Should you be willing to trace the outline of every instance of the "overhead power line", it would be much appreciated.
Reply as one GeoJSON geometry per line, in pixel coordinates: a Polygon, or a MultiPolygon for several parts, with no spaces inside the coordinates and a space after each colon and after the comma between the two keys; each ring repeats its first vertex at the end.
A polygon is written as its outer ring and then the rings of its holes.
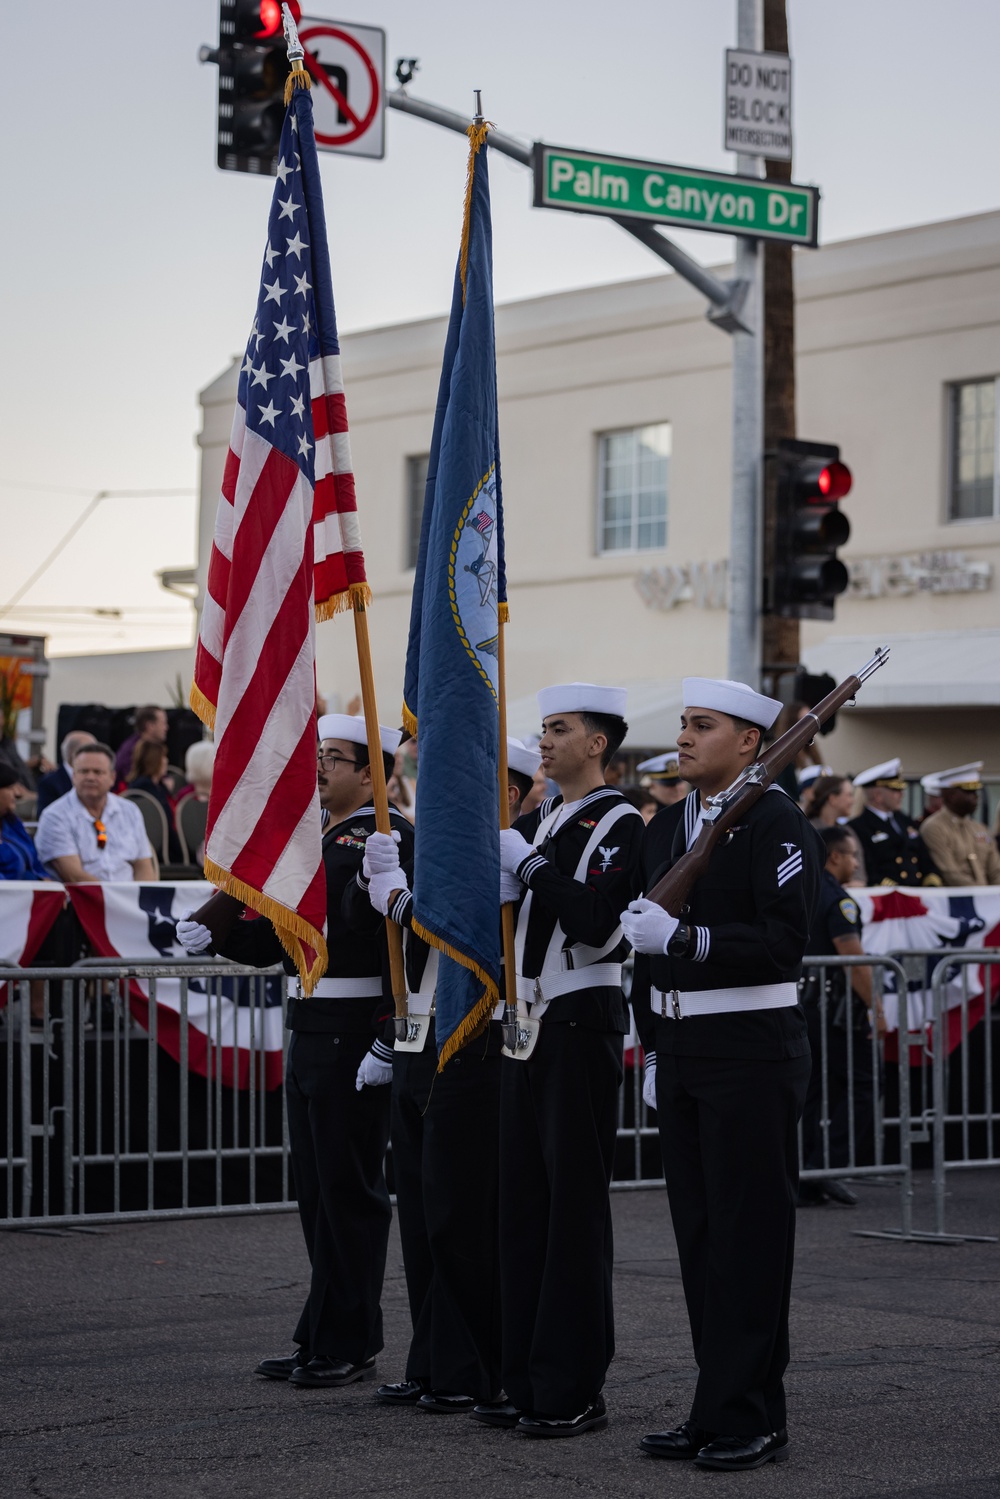
{"type": "Polygon", "coordinates": [[[69,527],[50,552],[25,582],[0,608],[0,616],[6,614],[30,589],[47,570],[104,500],[114,498],[161,498],[194,495],[194,489],[161,489],[135,490],[100,491],[92,498],[81,514],[69,527]]]}

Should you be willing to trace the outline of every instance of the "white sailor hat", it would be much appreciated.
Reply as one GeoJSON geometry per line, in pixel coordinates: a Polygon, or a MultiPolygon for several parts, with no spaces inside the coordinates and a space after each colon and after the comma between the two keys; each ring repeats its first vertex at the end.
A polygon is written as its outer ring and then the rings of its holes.
{"type": "Polygon", "coordinates": [[[861,787],[874,786],[902,790],[906,788],[906,782],[901,776],[901,759],[898,757],[866,769],[854,777],[854,784],[861,787]]]}
{"type": "MultiPolygon", "coordinates": [[[[362,715],[328,714],[319,718],[317,728],[319,740],[338,739],[360,744],[367,744],[366,722],[362,715]]],[[[390,728],[380,724],[379,729],[381,745],[384,752],[390,755],[394,754],[399,745],[402,735],[400,730],[390,728]]]]}
{"type": "Polygon", "coordinates": [[[937,773],[931,773],[921,777],[920,784],[924,791],[929,795],[939,795],[941,790],[941,784],[937,773]]]}
{"type": "Polygon", "coordinates": [[[758,693],[744,683],[726,679],[711,679],[693,677],[682,679],[684,708],[697,708],[712,709],[747,721],[765,730],[771,727],[781,711],[782,703],[758,693]]]}
{"type": "Polygon", "coordinates": [[[652,782],[667,783],[677,782],[680,778],[678,751],[674,750],[651,758],[639,763],[636,768],[638,772],[645,772],[643,784],[647,784],[652,782]]]}
{"type": "Polygon", "coordinates": [[[532,778],[536,775],[541,763],[541,756],[539,750],[527,746],[521,741],[513,737],[507,737],[507,758],[508,768],[532,778]]]}
{"type": "Polygon", "coordinates": [[[825,765],[809,765],[798,773],[798,785],[801,790],[812,784],[821,777],[833,775],[832,767],[825,765]]]}
{"type": "Polygon", "coordinates": [[[542,719],[561,713],[591,713],[625,718],[627,694],[626,689],[578,682],[553,685],[541,690],[537,695],[539,710],[542,719]]]}
{"type": "Polygon", "coordinates": [[[982,790],[981,773],[984,764],[982,760],[942,771],[937,773],[936,780],[940,789],[959,789],[972,791],[982,790]]]}

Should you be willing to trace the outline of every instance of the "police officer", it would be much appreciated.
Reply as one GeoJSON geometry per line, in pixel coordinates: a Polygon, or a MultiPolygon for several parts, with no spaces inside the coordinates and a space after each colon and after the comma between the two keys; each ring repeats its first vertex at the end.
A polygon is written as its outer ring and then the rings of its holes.
{"type": "MultiPolygon", "coordinates": [[[[401,870],[397,847],[388,836],[376,834],[368,842],[366,866],[353,884],[361,898],[391,912],[393,920],[407,929],[410,1031],[407,1042],[394,1041],[390,1136],[398,1219],[413,1332],[403,1380],[379,1386],[377,1396],[382,1403],[444,1414],[467,1412],[478,1402],[497,1402],[501,1391],[498,1208],[500,1058],[502,1004],[485,1029],[438,1072],[433,1009],[438,954],[412,932],[411,866],[401,870]]],[[[508,791],[510,815],[515,817],[521,797],[530,791],[541,756],[515,739],[508,739],[508,791]]]]}
{"type": "MultiPolygon", "coordinates": [[[[880,1001],[874,1001],[871,969],[865,966],[808,970],[802,984],[802,1001],[810,1040],[812,1069],[803,1115],[803,1158],[805,1170],[816,1171],[853,1164],[870,1164],[874,1134],[874,1103],[877,1069],[872,1040],[873,1018],[880,1033],[885,1030],[880,1001]],[[825,1129],[823,1117],[823,1080],[825,1062],[827,1088],[825,1129]],[[853,1094],[853,1153],[851,1149],[852,1090],[853,1094]]],[[[809,956],[857,956],[862,954],[860,907],[844,887],[854,880],[858,862],[855,839],[847,826],[831,825],[819,830],[827,858],[821,877],[818,906],[806,950],[809,956]]],[[[857,1195],[837,1179],[830,1177],[800,1183],[799,1205],[819,1205],[828,1200],[855,1206],[857,1195]]]]}
{"type": "MultiPolygon", "coordinates": [[[[376,1377],[376,1355],[383,1346],[381,1297],[391,1213],[383,1166],[389,1131],[389,1087],[392,1054],[379,1039],[391,1004],[384,936],[351,930],[341,913],[346,888],[362,865],[366,841],[376,829],[364,719],[334,713],[319,719],[318,782],[320,805],[330,814],[322,844],[327,893],[328,970],[308,999],[301,997],[297,981],[289,979],[288,1025],[291,1030],[285,1084],[291,1162],[300,1218],[311,1266],[309,1293],[292,1338],[298,1350],[289,1356],[262,1359],[255,1372],[300,1387],[335,1388],[376,1377]]],[[[218,949],[225,957],[262,967],[281,961],[293,971],[270,921],[239,921],[218,949]]],[[[195,922],[180,922],[177,935],[188,952],[207,952],[212,934],[195,922]]],[[[380,728],[385,774],[390,775],[400,732],[380,728]]],[[[400,837],[403,858],[411,857],[413,829],[395,810],[391,820],[400,837]]]]}
{"type": "Polygon", "coordinates": [[[918,827],[900,810],[906,782],[901,776],[901,762],[898,757],[867,769],[854,778],[855,786],[863,789],[866,805],[861,814],[848,823],[860,841],[868,885],[930,886],[942,883],[926,845],[920,839],[918,827]]]}
{"type": "Polygon", "coordinates": [[[539,745],[545,773],[561,790],[501,835],[501,900],[517,900],[517,983],[519,1003],[535,1036],[533,1046],[504,1056],[501,1080],[500,1223],[504,1404],[478,1404],[475,1419],[535,1437],[571,1437],[607,1423],[602,1387],[614,1349],[612,1286],[613,1237],[608,1189],[613,1165],[626,1012],[621,985],[621,963],[627,952],[619,918],[633,891],[644,821],[618,789],[604,785],[604,768],[624,740],[626,693],[620,689],[575,683],[548,688],[537,694],[544,729],[539,745]]]}
{"type": "MultiPolygon", "coordinates": [[[[797,1128],[810,1073],[808,1036],[796,989],[819,886],[823,847],[794,800],[773,786],[714,850],[707,872],[695,884],[680,920],[645,898],[634,902],[621,920],[637,955],[632,1000],[654,1086],[665,1174],[699,1376],[690,1415],[678,1428],[645,1436],[640,1446],[652,1457],[695,1460],[699,1466],[723,1470],[751,1469],[788,1456],[783,1376],[788,1360],[788,1310],[793,1256],[798,1160],[797,1128]]],[[[658,813],[644,832],[641,873],[647,891],[697,841],[706,797],[722,792],[755,758],[782,705],[739,682],[686,678],[679,744],[680,772],[695,788],[684,802],[658,813]]]]}

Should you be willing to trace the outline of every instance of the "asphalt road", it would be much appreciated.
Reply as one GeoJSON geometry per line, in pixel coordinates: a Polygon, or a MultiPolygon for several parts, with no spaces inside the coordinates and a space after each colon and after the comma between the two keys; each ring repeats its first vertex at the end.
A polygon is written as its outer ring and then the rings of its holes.
{"type": "MultiPolygon", "coordinates": [[[[792,1461],[743,1476],[718,1475],[646,1459],[636,1448],[641,1435],[685,1418],[694,1376],[666,1196],[656,1189],[615,1195],[618,1350],[606,1387],[609,1428],[567,1442],[540,1442],[479,1427],[468,1419],[378,1408],[367,1385],[336,1392],[300,1391],[258,1379],[250,1371],[262,1355],[284,1353],[304,1291],[305,1255],[294,1215],[167,1222],[78,1233],[0,1233],[4,1331],[0,1378],[0,1494],[38,1499],[302,1496],[558,1496],[704,1494],[711,1488],[803,1499],[971,1499],[1000,1497],[1000,1246],[983,1242],[946,1246],[855,1237],[850,1230],[898,1223],[896,1188],[869,1184],[857,1209],[830,1207],[800,1211],[788,1392],[792,1461]]],[[[1000,1172],[976,1171],[950,1177],[949,1229],[1000,1234],[1000,1172]]],[[[401,1378],[408,1329],[398,1238],[393,1234],[384,1300],[388,1344],[379,1361],[381,1379],[401,1378]]],[[[929,1220],[929,1184],[920,1181],[917,1221],[929,1220]]]]}

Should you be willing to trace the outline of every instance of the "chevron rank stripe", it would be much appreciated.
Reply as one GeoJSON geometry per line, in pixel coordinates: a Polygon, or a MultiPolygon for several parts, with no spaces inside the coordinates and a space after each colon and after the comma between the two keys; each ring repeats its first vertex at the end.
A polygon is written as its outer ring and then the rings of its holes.
{"type": "Polygon", "coordinates": [[[777,866],[777,883],[779,888],[802,871],[803,859],[801,849],[796,849],[782,862],[777,866]]]}

